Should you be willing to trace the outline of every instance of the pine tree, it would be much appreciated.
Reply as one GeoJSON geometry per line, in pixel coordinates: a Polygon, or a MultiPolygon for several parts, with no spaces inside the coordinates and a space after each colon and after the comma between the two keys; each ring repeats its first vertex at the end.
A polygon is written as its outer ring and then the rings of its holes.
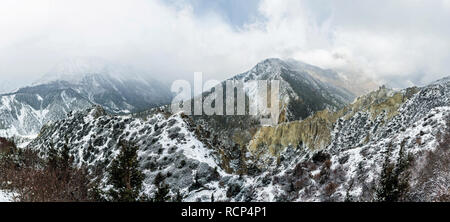
{"type": "Polygon", "coordinates": [[[166,202],[171,198],[168,195],[170,191],[169,188],[169,186],[163,182],[158,185],[158,188],[153,199],[154,202],[166,202]]]}
{"type": "Polygon", "coordinates": [[[184,196],[178,189],[176,192],[176,193],[175,197],[172,198],[172,202],[183,202],[184,196]]]}
{"type": "Polygon", "coordinates": [[[60,179],[67,179],[70,173],[69,171],[72,170],[73,161],[73,157],[70,154],[70,149],[68,145],[68,141],[66,137],[66,139],[62,149],[60,150],[56,149],[53,145],[50,145],[48,152],[48,165],[49,169],[55,172],[58,172],[58,175],[60,179]]]}
{"type": "Polygon", "coordinates": [[[52,169],[58,169],[59,165],[58,167],[59,161],[57,148],[56,150],[52,143],[48,149],[48,166],[52,169]]]}
{"type": "Polygon", "coordinates": [[[109,180],[109,184],[113,185],[113,188],[109,192],[110,196],[112,197],[113,201],[126,202],[132,202],[136,201],[140,199],[140,193],[142,189],[142,185],[144,177],[143,173],[139,170],[139,166],[137,152],[138,148],[130,143],[124,141],[120,141],[119,145],[121,149],[119,154],[116,158],[111,164],[109,171],[110,175],[109,180]]]}
{"type": "Polygon", "coordinates": [[[376,191],[376,195],[377,201],[384,202],[395,202],[400,200],[406,193],[408,191],[409,185],[408,181],[409,175],[406,171],[409,164],[408,156],[404,153],[404,149],[402,146],[399,152],[399,156],[396,164],[391,163],[389,157],[391,152],[391,148],[390,146],[386,155],[384,164],[383,165],[383,169],[381,173],[380,184],[379,188],[376,191]]]}
{"type": "Polygon", "coordinates": [[[156,184],[157,190],[152,201],[155,202],[165,202],[169,200],[170,198],[168,195],[170,191],[168,185],[164,183],[166,176],[164,176],[160,171],[155,177],[153,182],[155,186],[156,184]]]}
{"type": "Polygon", "coordinates": [[[59,164],[62,171],[66,171],[70,169],[71,168],[73,163],[73,159],[71,155],[70,154],[70,149],[68,145],[68,140],[69,139],[65,138],[65,142],[62,149],[60,154],[59,155],[59,160],[60,164],[59,164]]]}

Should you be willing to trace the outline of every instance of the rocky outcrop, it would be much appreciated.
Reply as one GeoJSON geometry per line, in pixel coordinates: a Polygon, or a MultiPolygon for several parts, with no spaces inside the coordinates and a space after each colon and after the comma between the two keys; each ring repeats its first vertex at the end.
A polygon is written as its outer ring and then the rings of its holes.
{"type": "MultiPolygon", "coordinates": [[[[286,147],[313,150],[317,150],[324,149],[331,145],[333,138],[342,137],[344,131],[351,131],[344,122],[355,118],[362,122],[365,117],[367,121],[377,121],[383,124],[387,122],[398,114],[399,107],[415,94],[419,90],[416,88],[412,88],[396,92],[385,87],[382,87],[377,90],[366,95],[360,97],[353,103],[338,111],[334,112],[327,110],[320,111],[303,120],[284,123],[274,126],[261,127],[250,142],[247,149],[258,159],[264,161],[264,157],[270,156],[277,157],[286,147]]],[[[362,145],[370,140],[370,132],[360,128],[354,130],[359,132],[358,138],[363,137],[362,145]]],[[[354,139],[354,134],[350,138],[354,139]]]]}

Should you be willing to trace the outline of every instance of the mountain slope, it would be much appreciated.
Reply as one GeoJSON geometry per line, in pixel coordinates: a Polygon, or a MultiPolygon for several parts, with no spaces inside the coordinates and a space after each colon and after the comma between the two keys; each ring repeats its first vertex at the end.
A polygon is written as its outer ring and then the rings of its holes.
{"type": "Polygon", "coordinates": [[[91,102],[79,95],[78,93],[71,89],[66,89],[56,88],[51,85],[42,85],[37,89],[33,90],[22,89],[14,93],[2,95],[0,95],[0,136],[4,137],[25,136],[30,136],[37,135],[43,125],[47,122],[65,118],[67,113],[71,111],[79,111],[91,106],[91,102]]]}
{"type": "MultiPolygon", "coordinates": [[[[236,76],[231,80],[239,80],[244,81],[244,86],[248,95],[250,100],[256,100],[256,85],[248,82],[254,80],[280,80],[280,97],[281,107],[286,114],[286,121],[296,120],[305,118],[316,112],[324,109],[335,110],[339,109],[352,102],[355,97],[351,92],[345,89],[320,80],[311,75],[309,69],[303,69],[291,60],[285,61],[278,59],[266,59],[247,72],[236,76]]],[[[326,71],[316,67],[317,73],[327,73],[326,71]]]]}
{"type": "Polygon", "coordinates": [[[77,58],[65,61],[57,65],[39,80],[35,85],[48,84],[53,84],[61,88],[69,88],[74,90],[84,97],[88,99],[93,103],[104,107],[107,112],[118,114],[136,112],[170,103],[172,95],[168,87],[156,80],[148,77],[148,75],[128,66],[118,64],[114,64],[97,59],[89,59],[77,58]]]}
{"type": "MultiPolygon", "coordinates": [[[[279,123],[304,119],[322,110],[335,111],[342,108],[353,100],[355,96],[347,90],[319,80],[309,74],[309,70],[304,70],[291,60],[285,61],[278,59],[266,59],[258,64],[247,72],[238,75],[230,79],[243,82],[246,98],[246,114],[248,114],[248,105],[250,101],[257,101],[262,96],[258,94],[256,81],[263,80],[276,80],[280,81],[280,90],[279,94],[280,106],[280,110],[279,123]]],[[[240,116],[236,115],[212,116],[203,115],[201,116],[193,116],[195,123],[201,126],[211,133],[210,139],[219,141],[220,146],[226,147],[223,154],[223,158],[227,159],[230,164],[227,168],[228,172],[244,172],[248,171],[245,161],[246,146],[261,126],[260,120],[261,116],[247,115],[240,116]]],[[[327,73],[331,72],[315,67],[315,73],[327,73]]],[[[209,96],[211,92],[204,92],[203,97],[209,96]]],[[[227,82],[221,82],[224,88],[227,82]]],[[[226,107],[226,100],[224,99],[224,107],[226,107]]]]}
{"type": "MultiPolygon", "coordinates": [[[[216,139],[210,139],[211,132],[183,114],[171,114],[157,111],[142,119],[107,115],[102,109],[96,108],[73,114],[69,118],[44,127],[39,137],[31,143],[30,148],[39,149],[44,157],[49,146],[61,148],[67,143],[78,165],[84,164],[90,166],[93,172],[96,168],[105,169],[118,152],[117,143],[121,138],[139,145],[139,165],[146,175],[144,193],[152,196],[156,191],[153,181],[158,173],[165,175],[163,181],[169,185],[171,197],[179,191],[185,196],[185,201],[235,201],[379,201],[385,200],[436,201],[446,197],[450,180],[448,165],[449,148],[441,141],[450,139],[450,81],[443,80],[421,88],[411,88],[399,91],[395,91],[382,87],[376,91],[360,97],[353,103],[336,112],[325,110],[302,120],[284,123],[270,130],[266,127],[260,128],[249,144],[241,149],[230,149],[216,139]],[[240,171],[231,171],[227,168],[237,163],[236,159],[230,159],[224,152],[237,156],[245,168],[240,171]],[[330,132],[327,138],[319,134],[323,130],[330,132]],[[389,181],[397,181],[392,187],[389,181]]],[[[100,178],[106,188],[104,170],[100,178]]]]}
{"type": "Polygon", "coordinates": [[[47,155],[48,148],[53,147],[60,149],[67,143],[74,158],[75,164],[87,166],[93,172],[99,172],[103,187],[107,187],[106,180],[108,174],[105,170],[119,152],[118,142],[123,139],[139,146],[138,156],[141,170],[145,173],[144,188],[144,194],[153,196],[157,189],[153,183],[156,175],[160,174],[164,176],[164,182],[170,186],[172,196],[176,195],[176,191],[182,192],[186,198],[194,201],[198,198],[202,198],[201,192],[209,187],[216,187],[219,179],[224,173],[219,166],[220,161],[217,157],[217,150],[212,149],[197,138],[195,125],[194,127],[187,116],[177,114],[171,115],[167,113],[160,113],[147,117],[146,120],[123,116],[109,116],[100,106],[70,115],[67,119],[58,121],[43,128],[39,137],[32,142],[29,147],[39,150],[43,156],[47,155]]]}
{"type": "Polygon", "coordinates": [[[21,88],[13,93],[0,95],[0,136],[8,137],[19,136],[31,137],[36,135],[45,123],[65,118],[68,112],[83,110],[94,105],[101,105],[107,112],[115,114],[124,114],[135,112],[170,103],[172,95],[168,88],[156,81],[142,78],[137,72],[128,67],[87,60],[70,60],[56,66],[53,70],[48,73],[39,81],[31,86],[21,88]]]}
{"type": "MultiPolygon", "coordinates": [[[[273,178],[270,193],[276,194],[274,198],[267,200],[314,201],[366,201],[383,200],[390,191],[386,183],[386,178],[397,181],[405,187],[393,187],[402,191],[395,196],[395,200],[424,201],[432,201],[444,194],[439,194],[441,188],[450,181],[446,168],[434,166],[434,162],[444,162],[449,150],[438,145],[442,136],[450,137],[450,81],[443,80],[422,88],[413,88],[394,93],[384,88],[362,97],[345,109],[326,118],[334,120],[334,124],[322,123],[318,122],[316,127],[323,127],[331,131],[327,140],[319,134],[299,131],[300,139],[291,130],[285,131],[284,127],[278,127],[273,130],[261,130],[255,137],[249,147],[258,166],[264,168],[273,178]],[[310,139],[317,138],[323,140],[318,148],[315,143],[301,142],[302,137],[310,139]],[[278,152],[266,152],[266,155],[260,155],[258,151],[272,150],[278,152]]],[[[295,128],[304,122],[285,124],[295,128]]],[[[263,195],[265,188],[256,188],[263,195]]],[[[324,118],[314,116],[310,119],[324,118]]]]}
{"type": "Polygon", "coordinates": [[[358,96],[366,94],[374,90],[378,87],[377,83],[369,78],[362,75],[356,75],[349,73],[339,73],[333,70],[329,69],[322,69],[318,67],[299,61],[290,59],[286,61],[288,63],[295,69],[306,72],[310,75],[319,80],[345,89],[349,91],[358,96]]]}

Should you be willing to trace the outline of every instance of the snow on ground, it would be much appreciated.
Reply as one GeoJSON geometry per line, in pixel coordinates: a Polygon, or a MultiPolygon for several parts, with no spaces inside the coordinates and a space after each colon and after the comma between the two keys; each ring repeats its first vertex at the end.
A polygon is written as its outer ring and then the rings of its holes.
{"type": "Polygon", "coordinates": [[[0,190],[0,202],[13,202],[13,194],[5,191],[0,190]]]}

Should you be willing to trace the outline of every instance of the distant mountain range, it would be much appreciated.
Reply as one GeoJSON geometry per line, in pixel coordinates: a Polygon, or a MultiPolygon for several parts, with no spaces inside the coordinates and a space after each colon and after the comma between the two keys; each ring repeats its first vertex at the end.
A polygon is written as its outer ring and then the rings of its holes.
{"type": "Polygon", "coordinates": [[[125,66],[113,65],[96,61],[77,59],[72,59],[59,64],[39,81],[30,86],[21,88],[12,93],[0,95],[0,136],[6,137],[17,136],[30,136],[37,135],[44,124],[50,121],[55,121],[66,117],[69,112],[83,110],[94,105],[100,105],[110,114],[128,114],[167,104],[171,101],[172,95],[167,86],[155,80],[142,77],[142,73],[137,72],[131,68],[125,66]]]}

